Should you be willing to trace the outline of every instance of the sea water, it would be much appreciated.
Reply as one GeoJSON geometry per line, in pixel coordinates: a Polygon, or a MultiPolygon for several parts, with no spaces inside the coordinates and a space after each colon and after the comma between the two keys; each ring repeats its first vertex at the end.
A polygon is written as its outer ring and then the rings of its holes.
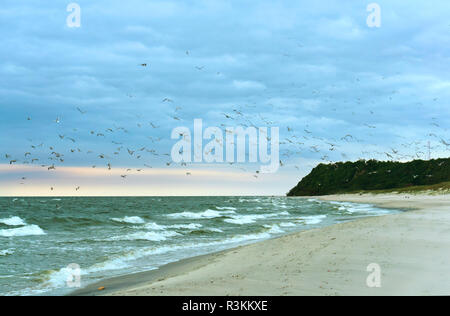
{"type": "Polygon", "coordinates": [[[67,266],[74,264],[81,266],[81,286],[106,278],[155,269],[167,263],[194,256],[209,253],[290,233],[329,225],[364,217],[389,214],[397,211],[377,208],[371,205],[342,202],[326,202],[313,199],[278,197],[156,197],[42,198],[0,198],[0,295],[64,295],[74,290],[67,281],[70,276],[67,266]]]}

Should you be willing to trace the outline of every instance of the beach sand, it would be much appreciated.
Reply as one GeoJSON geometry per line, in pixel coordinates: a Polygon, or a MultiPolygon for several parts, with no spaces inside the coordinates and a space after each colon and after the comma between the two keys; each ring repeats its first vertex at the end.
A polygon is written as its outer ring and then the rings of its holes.
{"type": "Polygon", "coordinates": [[[170,295],[185,296],[238,295],[426,295],[450,295],[450,195],[406,195],[402,194],[378,195],[343,195],[320,197],[325,200],[376,204],[385,208],[397,208],[411,211],[399,214],[368,218],[293,234],[244,246],[214,254],[189,259],[167,265],[157,270],[103,281],[73,294],[84,295],[170,295]],[[366,281],[370,273],[366,268],[373,263],[379,265],[381,272],[381,287],[368,287],[366,281]],[[105,286],[105,291],[95,291],[99,286],[105,286]]]}

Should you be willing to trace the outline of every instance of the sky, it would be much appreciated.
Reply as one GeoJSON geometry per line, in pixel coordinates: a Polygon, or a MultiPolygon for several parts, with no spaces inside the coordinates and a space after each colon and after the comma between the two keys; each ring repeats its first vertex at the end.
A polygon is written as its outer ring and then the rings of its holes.
{"type": "Polygon", "coordinates": [[[69,1],[19,0],[3,0],[0,9],[0,176],[0,196],[67,195],[283,195],[319,163],[364,159],[408,161],[414,159],[448,157],[450,141],[449,123],[450,67],[450,3],[446,1],[346,1],[340,0],[318,1],[197,1],[78,0],[81,27],[70,27],[67,23],[69,1]],[[257,173],[261,163],[174,163],[170,151],[178,140],[171,138],[172,130],[182,126],[194,132],[194,119],[202,119],[204,127],[258,127],[278,128],[280,169],[270,174],[257,173]],[[369,27],[367,6],[374,2],[380,6],[381,27],[369,27]]]}

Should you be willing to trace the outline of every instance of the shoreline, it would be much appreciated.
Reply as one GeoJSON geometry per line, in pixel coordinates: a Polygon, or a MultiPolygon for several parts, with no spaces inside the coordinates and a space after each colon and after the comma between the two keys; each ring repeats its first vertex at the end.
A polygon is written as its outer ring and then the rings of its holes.
{"type": "Polygon", "coordinates": [[[192,296],[215,295],[418,295],[450,295],[450,228],[450,195],[368,194],[347,194],[313,197],[320,200],[372,204],[379,207],[415,211],[397,214],[363,218],[352,221],[290,234],[209,254],[189,258],[164,265],[156,270],[126,275],[100,281],[75,291],[68,295],[132,295],[188,295],[192,296]],[[380,289],[366,286],[367,266],[372,263],[380,265],[383,284],[380,289]],[[104,287],[105,291],[98,291],[98,287],[104,287]]]}

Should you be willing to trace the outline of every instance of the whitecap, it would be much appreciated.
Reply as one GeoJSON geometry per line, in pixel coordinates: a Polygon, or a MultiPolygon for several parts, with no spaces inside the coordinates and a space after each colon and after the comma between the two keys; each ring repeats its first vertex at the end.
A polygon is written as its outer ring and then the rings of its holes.
{"type": "Polygon", "coordinates": [[[283,212],[279,213],[259,214],[238,215],[231,215],[230,218],[225,219],[224,221],[229,223],[241,225],[246,224],[250,224],[263,219],[276,217],[280,216],[291,215],[287,212],[283,212]]]}
{"type": "Polygon", "coordinates": [[[187,211],[179,213],[169,214],[167,215],[168,217],[177,218],[202,219],[208,219],[222,217],[225,215],[230,214],[235,214],[235,212],[233,211],[220,211],[208,209],[208,210],[199,213],[191,212],[187,212],[187,211]]]}
{"type": "Polygon", "coordinates": [[[151,222],[144,225],[146,226],[143,226],[147,229],[154,230],[165,230],[166,228],[166,226],[157,224],[158,223],[151,222]]]}
{"type": "Polygon", "coordinates": [[[17,216],[13,216],[9,218],[0,219],[0,223],[2,223],[9,226],[25,226],[26,224],[26,222],[24,220],[17,216]]]}
{"type": "Polygon", "coordinates": [[[216,209],[221,210],[232,210],[234,211],[238,209],[234,207],[216,207],[216,209]]]}
{"type": "Polygon", "coordinates": [[[325,215],[317,215],[315,216],[306,216],[301,218],[300,220],[305,221],[303,222],[307,225],[313,225],[321,223],[327,216],[325,215]]]}
{"type": "Polygon", "coordinates": [[[169,226],[172,228],[179,229],[184,229],[193,230],[198,229],[202,227],[203,227],[203,225],[195,223],[191,223],[189,224],[183,224],[173,225],[169,226]]]}
{"type": "Polygon", "coordinates": [[[271,234],[277,234],[284,233],[284,231],[276,224],[272,225],[264,225],[265,228],[269,228],[269,230],[267,232],[271,234]]]}
{"type": "Polygon", "coordinates": [[[284,222],[280,223],[280,226],[283,227],[295,227],[296,225],[294,223],[290,222],[284,222]]]}
{"type": "Polygon", "coordinates": [[[157,231],[159,232],[153,231],[148,232],[144,231],[140,231],[142,232],[138,232],[121,236],[117,236],[109,238],[108,240],[111,241],[136,241],[140,240],[155,241],[163,241],[167,239],[169,237],[171,237],[179,235],[178,233],[171,231],[157,231]]]}
{"type": "Polygon", "coordinates": [[[7,229],[0,230],[0,236],[3,237],[16,237],[29,236],[46,235],[46,234],[39,226],[35,225],[28,225],[19,228],[7,229]]]}
{"type": "Polygon", "coordinates": [[[9,248],[11,249],[0,250],[0,256],[6,256],[14,254],[14,250],[13,248],[9,248]]]}
{"type": "Polygon", "coordinates": [[[253,215],[236,215],[226,219],[223,221],[230,223],[240,225],[246,224],[250,224],[255,222],[257,221],[255,220],[267,218],[266,217],[265,215],[251,214],[253,215]]]}
{"type": "Polygon", "coordinates": [[[137,224],[144,224],[145,222],[141,217],[137,216],[126,216],[122,218],[111,218],[111,220],[122,223],[137,224]]]}

